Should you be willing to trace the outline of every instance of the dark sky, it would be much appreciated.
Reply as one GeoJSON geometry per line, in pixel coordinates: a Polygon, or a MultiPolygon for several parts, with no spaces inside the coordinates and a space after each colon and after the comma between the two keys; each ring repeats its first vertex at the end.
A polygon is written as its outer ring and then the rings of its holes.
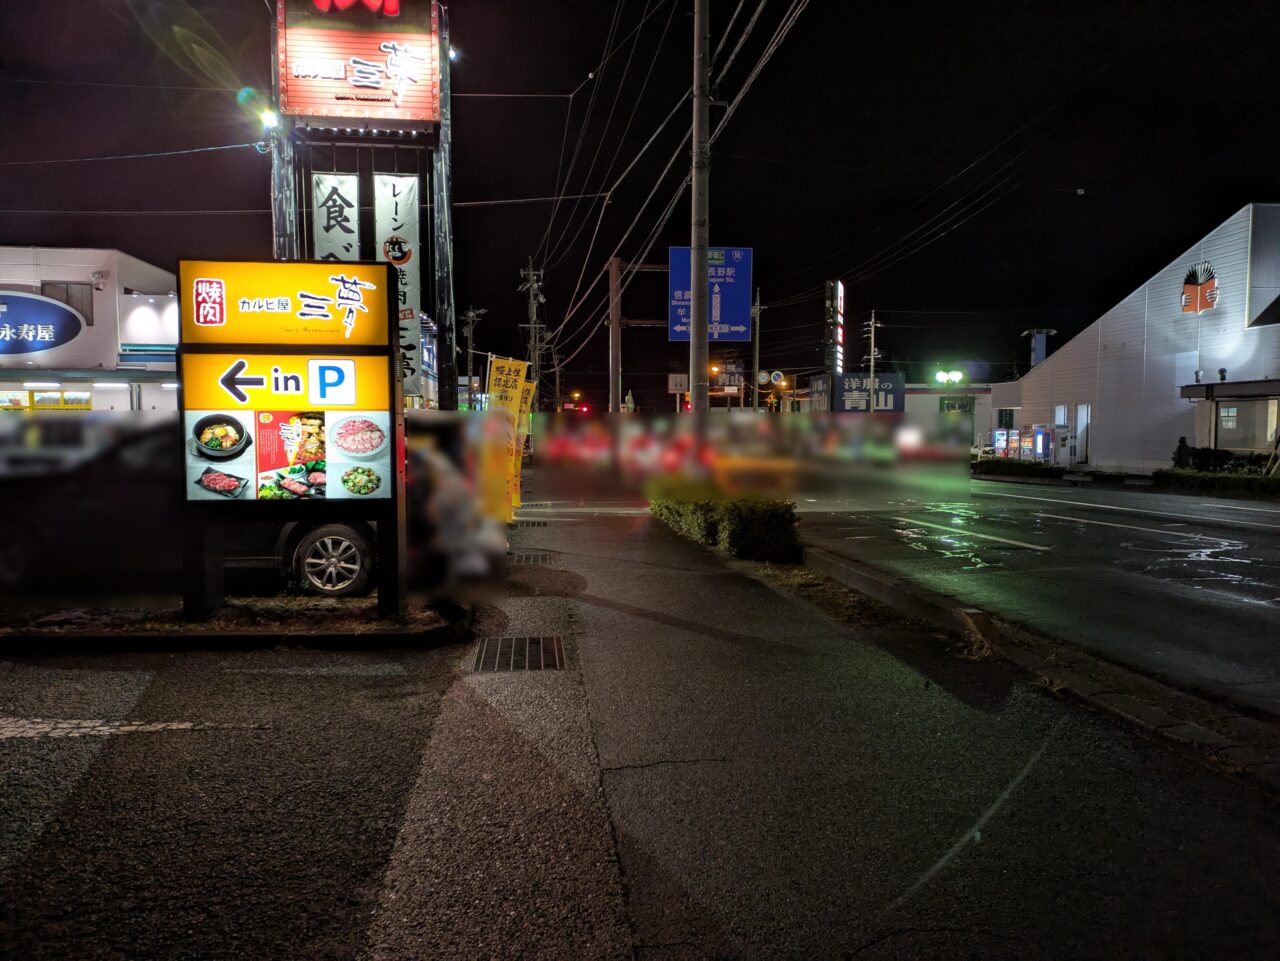
{"type": "MultiPolygon", "coordinates": [[[[1247,201],[1277,201],[1280,16],[1268,2],[936,2],[812,0],[744,99],[712,154],[712,244],[751,246],[766,305],[762,365],[799,372],[820,364],[821,283],[833,275],[846,278],[851,324],[877,308],[882,351],[919,377],[935,362],[979,361],[998,380],[1026,356],[1025,327],[1053,326],[1060,344],[1247,201]]],[[[116,247],[166,267],[182,257],[262,258],[270,255],[267,160],[250,149],[139,161],[20,166],[11,163],[245,143],[259,134],[231,92],[185,87],[267,85],[269,17],[265,0],[3,0],[0,35],[8,38],[0,70],[0,244],[116,247]]],[[[455,200],[463,203],[555,195],[558,159],[581,148],[564,193],[595,193],[615,179],[690,84],[691,0],[453,0],[451,18],[455,47],[455,200]],[[593,80],[582,83],[601,60],[616,11],[615,54],[593,80]],[[544,98],[470,97],[481,93],[562,95],[544,98]],[[636,37],[619,44],[647,11],[652,14],[636,37]]],[[[551,203],[459,207],[455,213],[457,302],[490,309],[477,334],[480,349],[521,354],[519,267],[541,246],[551,203]]],[[[593,200],[563,202],[552,226],[546,281],[549,324],[559,326],[585,262],[585,286],[597,276],[688,127],[683,108],[613,195],[589,259],[586,248],[600,209],[593,200]]],[[[680,368],[688,354],[657,330],[635,329],[625,336],[624,383],[643,405],[666,406],[664,372],[680,368]]],[[[732,100],[791,6],[791,0],[770,0],[718,91],[732,100]]],[[[601,331],[568,366],[564,386],[603,400],[606,338],[601,331]]],[[[682,154],[621,253],[636,259],[688,164],[682,154]]],[[[629,317],[664,316],[665,278],[641,274],[624,298],[629,317]]],[[[604,292],[600,286],[560,334],[569,354],[596,328],[604,292]]],[[[663,261],[667,245],[689,242],[687,192],[646,259],[663,261]]],[[[714,46],[739,2],[712,0],[714,46]]],[[[745,0],[721,64],[758,2],[745,0]]]]}

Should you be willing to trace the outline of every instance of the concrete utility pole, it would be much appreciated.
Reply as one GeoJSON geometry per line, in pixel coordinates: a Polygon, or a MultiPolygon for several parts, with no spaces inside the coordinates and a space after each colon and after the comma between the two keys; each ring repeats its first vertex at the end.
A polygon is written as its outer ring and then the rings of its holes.
{"type": "Polygon", "coordinates": [[[466,323],[467,348],[466,367],[466,379],[468,391],[468,408],[474,410],[473,369],[473,358],[475,353],[474,342],[474,328],[478,319],[488,312],[487,309],[477,309],[469,306],[464,315],[466,323]]]}
{"type": "Polygon", "coordinates": [[[757,288],[754,304],[752,308],[753,330],[753,367],[750,373],[750,381],[753,392],[753,411],[759,412],[759,355],[761,332],[761,309],[759,288],[757,288]]]}
{"type": "Polygon", "coordinates": [[[552,408],[552,413],[557,413],[560,411],[562,402],[561,383],[561,367],[559,351],[555,346],[551,346],[551,352],[554,375],[554,398],[552,408]]]}
{"type": "Polygon", "coordinates": [[[877,324],[875,318],[875,312],[873,308],[868,326],[870,342],[869,367],[869,375],[874,382],[875,370],[875,366],[877,357],[876,342],[876,332],[877,324]]]}
{"type": "Polygon", "coordinates": [[[543,344],[543,337],[538,307],[545,302],[545,297],[541,291],[542,271],[533,268],[531,256],[527,267],[522,269],[520,273],[524,281],[518,289],[528,294],[529,341],[530,379],[536,384],[540,384],[541,368],[541,352],[543,344]]]}
{"type": "Polygon", "coordinates": [[[608,263],[609,303],[609,412],[618,414],[622,408],[621,383],[621,323],[622,319],[621,302],[621,259],[613,256],[608,263]]]}
{"type": "Polygon", "coordinates": [[[699,446],[705,438],[709,405],[708,282],[710,129],[709,115],[710,97],[710,33],[709,0],[694,0],[694,20],[692,154],[691,292],[692,296],[690,320],[690,385],[695,437],[699,446]]]}

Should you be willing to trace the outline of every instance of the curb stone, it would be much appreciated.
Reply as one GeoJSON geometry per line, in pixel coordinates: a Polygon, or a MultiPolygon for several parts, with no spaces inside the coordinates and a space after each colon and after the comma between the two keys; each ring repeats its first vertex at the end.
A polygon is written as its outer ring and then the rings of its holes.
{"type": "Polygon", "coordinates": [[[1156,706],[1129,695],[1116,692],[1073,671],[1052,664],[1031,651],[1010,642],[984,612],[964,607],[953,599],[903,581],[887,573],[819,548],[803,547],[804,565],[855,591],[951,634],[975,636],[1002,658],[1026,672],[1054,692],[1062,693],[1125,725],[1182,750],[1194,749],[1198,758],[1217,769],[1243,776],[1270,794],[1280,796],[1280,759],[1252,746],[1236,742],[1218,732],[1176,716],[1156,706]]]}

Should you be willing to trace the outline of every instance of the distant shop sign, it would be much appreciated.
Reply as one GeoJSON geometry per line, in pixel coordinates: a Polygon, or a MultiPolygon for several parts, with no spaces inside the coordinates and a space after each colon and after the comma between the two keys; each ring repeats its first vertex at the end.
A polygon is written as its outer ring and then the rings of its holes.
{"type": "Polygon", "coordinates": [[[38,295],[3,290],[0,294],[0,355],[30,354],[54,349],[66,345],[78,337],[85,327],[84,318],[72,308],[58,301],[38,295]]]}
{"type": "Polygon", "coordinates": [[[901,375],[863,372],[849,372],[836,377],[832,398],[834,411],[846,413],[901,413],[905,411],[905,384],[901,375]]]}

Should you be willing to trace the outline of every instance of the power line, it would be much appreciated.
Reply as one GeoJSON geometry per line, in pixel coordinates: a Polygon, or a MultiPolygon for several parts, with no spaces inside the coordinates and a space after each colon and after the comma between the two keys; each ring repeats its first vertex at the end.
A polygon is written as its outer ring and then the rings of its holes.
{"type": "MultiPolygon", "coordinates": [[[[269,213],[271,208],[240,208],[234,209],[140,210],[4,209],[0,213],[22,215],[122,216],[245,215],[269,213]]],[[[453,208],[477,208],[550,202],[556,199],[553,195],[540,197],[512,198],[472,201],[459,201],[452,204],[453,208]]],[[[420,204],[418,208],[426,210],[435,209],[433,204],[420,204]]],[[[373,210],[372,205],[361,205],[360,210],[373,210]]],[[[602,196],[601,193],[583,196],[602,196]]]]}
{"type": "Polygon", "coordinates": [[[26,166],[64,164],[93,162],[146,159],[196,154],[257,147],[257,143],[241,143],[158,152],[90,157],[13,161],[0,161],[0,166],[26,166]]]}
{"type": "MultiPolygon", "coordinates": [[[[600,86],[597,82],[591,89],[578,138],[562,183],[558,183],[556,189],[558,193],[566,190],[571,178],[584,142],[600,86]]],[[[594,79],[597,71],[603,71],[604,65],[608,62],[622,7],[626,0],[615,0],[614,8],[604,45],[605,56],[599,67],[589,73],[587,79],[573,91],[571,97],[576,95],[583,85],[589,80],[594,79]]],[[[558,201],[552,209],[543,241],[535,253],[536,257],[548,243],[554,223],[560,205],[558,201]]],[[[542,257],[542,268],[546,268],[546,262],[550,257],[550,247],[547,247],[548,253],[542,257]]]]}
{"type": "MultiPolygon", "coordinates": [[[[783,18],[770,41],[712,132],[710,140],[714,144],[736,112],[749,90],[808,5],[809,0],[795,0],[783,18]]],[[[668,221],[685,188],[689,183],[691,174],[686,174],[675,194],[646,240],[638,259],[641,263],[648,255],[654,241],[668,221]]],[[[616,255],[634,227],[671,166],[691,134],[691,127],[684,139],[630,226],[612,256],[616,255]]],[[[580,346],[559,364],[562,369],[594,338],[598,328],[589,333],[580,346]]],[[[629,286],[636,274],[633,269],[626,272],[619,295],[629,286]]],[[[562,322],[559,329],[564,327],[576,306],[562,322]]],[[[747,27],[748,31],[754,22],[754,18],[747,27]]]]}

